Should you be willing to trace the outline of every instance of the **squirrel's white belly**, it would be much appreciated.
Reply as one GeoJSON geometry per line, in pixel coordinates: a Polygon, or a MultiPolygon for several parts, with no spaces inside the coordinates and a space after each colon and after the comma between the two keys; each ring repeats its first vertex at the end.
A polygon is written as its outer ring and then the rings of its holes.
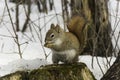
{"type": "Polygon", "coordinates": [[[70,62],[75,58],[77,54],[76,50],[72,49],[70,50],[60,51],[58,52],[53,50],[53,59],[55,60],[59,59],[57,60],[64,62],[65,61],[70,62]]]}

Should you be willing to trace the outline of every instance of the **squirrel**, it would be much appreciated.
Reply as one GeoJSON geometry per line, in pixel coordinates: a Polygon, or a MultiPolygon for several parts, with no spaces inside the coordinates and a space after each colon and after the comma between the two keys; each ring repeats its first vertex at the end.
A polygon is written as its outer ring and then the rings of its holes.
{"type": "Polygon", "coordinates": [[[58,64],[59,62],[60,61],[66,63],[74,63],[78,61],[78,58],[81,53],[83,50],[86,44],[86,32],[87,30],[85,26],[86,26],[86,22],[84,17],[78,16],[74,16],[70,21],[68,24],[67,29],[68,27],[69,32],[65,32],[59,25],[54,26],[56,25],[52,24],[51,23],[51,27],[46,34],[45,41],[45,42],[44,46],[51,49],[53,53],[52,55],[52,59],[53,63],[58,64]]]}

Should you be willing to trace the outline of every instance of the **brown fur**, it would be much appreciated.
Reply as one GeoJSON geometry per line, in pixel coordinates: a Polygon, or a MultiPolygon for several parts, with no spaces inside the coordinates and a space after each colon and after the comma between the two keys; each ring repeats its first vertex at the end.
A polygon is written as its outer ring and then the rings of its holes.
{"type": "Polygon", "coordinates": [[[76,35],[79,40],[80,44],[80,52],[82,52],[82,51],[86,45],[87,40],[86,42],[87,36],[87,25],[86,27],[87,22],[85,18],[81,16],[73,16],[68,24],[68,27],[67,25],[69,32],[70,32],[76,35]]]}

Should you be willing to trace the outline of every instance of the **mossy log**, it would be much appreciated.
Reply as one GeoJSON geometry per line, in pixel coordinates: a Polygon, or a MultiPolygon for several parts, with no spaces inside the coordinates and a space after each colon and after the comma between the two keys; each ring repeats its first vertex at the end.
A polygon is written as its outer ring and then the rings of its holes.
{"type": "Polygon", "coordinates": [[[18,71],[14,73],[1,77],[0,80],[96,80],[92,73],[90,71],[84,63],[77,63],[75,64],[65,64],[53,65],[49,65],[38,68],[40,69],[33,70],[28,72],[29,71],[25,72],[27,71],[18,71]]]}

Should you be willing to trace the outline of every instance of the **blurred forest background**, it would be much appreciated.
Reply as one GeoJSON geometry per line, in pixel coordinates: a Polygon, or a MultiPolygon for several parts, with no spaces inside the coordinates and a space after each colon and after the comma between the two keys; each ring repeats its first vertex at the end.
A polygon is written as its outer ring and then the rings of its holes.
{"type": "MultiPolygon", "coordinates": [[[[113,56],[117,58],[117,59],[114,64],[118,66],[115,66],[113,65],[114,68],[110,68],[117,74],[117,78],[119,77],[120,69],[118,71],[118,69],[120,65],[119,59],[120,61],[120,52],[118,55],[118,53],[120,49],[119,36],[120,38],[120,31],[117,29],[120,29],[119,24],[120,20],[118,12],[119,12],[119,1],[117,1],[116,12],[114,15],[111,14],[112,10],[110,10],[110,5],[109,0],[59,0],[61,6],[61,10],[57,10],[55,6],[55,1],[57,2],[57,0],[9,0],[5,0],[5,5],[6,7],[4,9],[0,24],[2,24],[3,21],[4,23],[4,17],[7,10],[7,16],[9,16],[10,22],[9,22],[12,26],[12,28],[13,32],[9,31],[9,29],[7,29],[11,36],[5,35],[0,35],[1,36],[8,37],[12,37],[17,46],[17,54],[19,54],[20,58],[23,58],[22,54],[23,56],[24,49],[21,48],[21,46],[30,43],[27,41],[23,41],[21,44],[18,33],[21,32],[25,37],[31,41],[36,41],[36,37],[38,38],[39,43],[42,48],[42,50],[44,53],[46,60],[50,53],[52,52],[48,53],[47,52],[43,45],[44,41],[45,34],[43,35],[49,28],[49,26],[51,23],[53,18],[54,18],[53,22],[56,21],[55,23],[60,25],[65,29],[63,30],[67,31],[67,25],[70,20],[72,16],[77,15],[83,16],[89,24],[88,26],[91,26],[91,29],[88,29],[87,33],[88,35],[87,46],[84,51],[88,50],[90,52],[83,52],[82,56],[83,55],[91,55],[96,57],[97,60],[97,56],[104,57],[106,58],[109,68],[111,66],[110,64],[112,57],[113,56]],[[31,15],[32,11],[34,11],[33,5],[35,5],[37,7],[39,14],[38,12],[39,15],[33,15],[39,17],[35,20],[32,20],[31,15]],[[23,12],[25,15],[25,19],[21,26],[21,21],[20,16],[22,12],[20,11],[21,5],[23,8],[23,12]],[[15,4],[14,8],[9,8],[8,1],[12,4],[15,4]],[[32,37],[30,37],[25,33],[29,30],[32,37]],[[114,24],[111,17],[114,17],[114,24]],[[115,31],[116,32],[117,30],[118,34],[116,35],[115,31]],[[15,14],[14,15],[10,13],[12,12],[15,14]],[[55,12],[50,14],[49,15],[50,12],[55,12]],[[44,15],[41,18],[40,15],[44,15]],[[49,20],[46,20],[46,18],[49,18],[49,20]],[[16,19],[13,19],[13,15],[14,17],[16,19]],[[108,57],[110,57],[110,58],[108,61],[108,57]],[[42,22],[40,22],[41,20],[42,18],[42,22]],[[34,34],[35,31],[36,36],[34,34]],[[42,26],[40,25],[43,24],[42,26]]],[[[110,76],[112,70],[111,69],[105,77],[106,79],[105,80],[113,80],[110,76]]],[[[100,65],[99,65],[99,61],[97,61],[99,66],[104,75],[104,73],[102,70],[100,65]]],[[[2,49],[4,45],[3,43],[2,47],[2,49]]],[[[94,61],[94,58],[91,60],[94,61]]]]}
{"type": "MultiPolygon", "coordinates": [[[[10,0],[10,2],[16,3],[15,13],[16,19],[15,26],[15,31],[18,31],[25,32],[28,27],[30,28],[31,24],[30,23],[31,21],[30,16],[31,12],[31,8],[32,4],[37,5],[38,10],[40,14],[43,13],[47,14],[51,11],[55,11],[55,14],[54,14],[58,22],[59,22],[57,18],[58,15],[62,15],[61,16],[63,20],[64,26],[65,31],[67,29],[66,27],[68,23],[72,16],[76,15],[81,15],[85,17],[88,22],[92,22],[88,25],[90,25],[92,26],[92,30],[88,30],[89,38],[89,39],[91,38],[93,39],[88,41],[88,45],[90,49],[91,52],[90,53],[86,53],[95,56],[102,56],[106,57],[114,55],[115,56],[119,55],[116,53],[114,48],[113,50],[113,46],[111,40],[112,40],[111,33],[113,37],[114,35],[114,30],[112,33],[111,24],[109,20],[110,18],[110,14],[108,10],[108,1],[106,0],[99,0],[101,1],[91,0],[93,1],[88,0],[82,1],[84,0],[61,0],[61,6],[62,12],[60,14],[56,12],[54,0],[10,0]],[[19,12],[19,6],[22,4],[27,6],[27,8],[24,7],[25,9],[26,19],[21,29],[20,30],[19,17],[20,13],[19,12]],[[93,33],[92,31],[93,29],[93,33]]],[[[118,48],[117,42],[118,44],[117,38],[116,40],[115,38],[116,42],[115,48],[118,48]]],[[[41,27],[49,27],[47,26],[46,25],[47,23],[45,22],[45,26],[41,27]]],[[[38,24],[39,30],[42,30],[38,24]]],[[[87,47],[86,50],[88,49],[87,47]]],[[[45,16],[43,17],[45,18],[45,16]]],[[[43,20],[45,21],[45,19],[43,20]]],[[[115,26],[116,28],[116,25],[115,26]]]]}

